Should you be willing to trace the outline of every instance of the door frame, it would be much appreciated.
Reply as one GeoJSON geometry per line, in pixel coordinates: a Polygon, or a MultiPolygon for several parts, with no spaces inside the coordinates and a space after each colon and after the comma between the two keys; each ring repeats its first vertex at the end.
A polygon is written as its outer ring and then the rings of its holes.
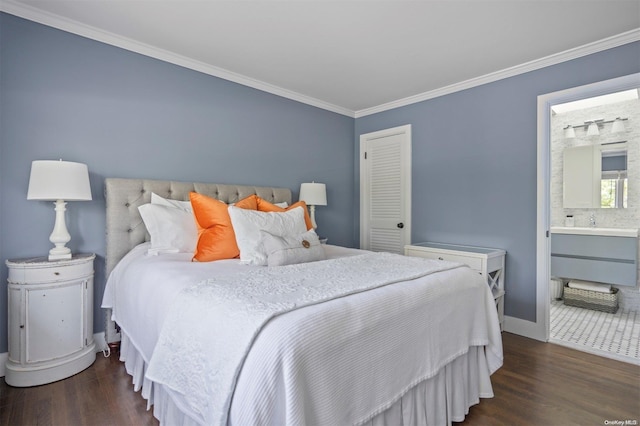
{"type": "Polygon", "coordinates": [[[550,300],[549,291],[550,269],[550,217],[551,213],[550,198],[551,131],[550,127],[551,107],[554,105],[640,87],[640,72],[630,75],[572,88],[538,96],[537,113],[537,216],[536,239],[536,321],[535,326],[523,331],[523,335],[548,342],[550,333],[550,300]]]}
{"type": "Polygon", "coordinates": [[[365,157],[365,141],[372,140],[397,135],[404,135],[408,140],[408,148],[405,152],[405,156],[402,160],[402,172],[408,177],[404,190],[406,192],[404,198],[404,210],[407,216],[403,219],[405,235],[408,235],[408,243],[411,244],[411,218],[412,214],[411,210],[412,192],[411,183],[412,177],[411,164],[412,160],[411,147],[412,141],[411,124],[407,124],[360,135],[359,143],[360,195],[359,205],[360,209],[360,229],[359,248],[364,247],[365,231],[369,225],[368,212],[366,208],[365,197],[368,194],[366,190],[368,183],[368,178],[362,163],[365,157]]]}

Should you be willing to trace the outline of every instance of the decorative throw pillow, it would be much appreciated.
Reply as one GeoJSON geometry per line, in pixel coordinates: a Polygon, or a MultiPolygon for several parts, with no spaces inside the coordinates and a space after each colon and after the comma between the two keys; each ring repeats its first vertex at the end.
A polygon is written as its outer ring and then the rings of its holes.
{"type": "Polygon", "coordinates": [[[238,206],[245,209],[256,210],[257,210],[257,202],[258,198],[256,194],[252,194],[241,200],[236,203],[229,203],[228,206],[238,206]],[[239,204],[242,203],[241,205],[239,204]]]}
{"type": "Polygon", "coordinates": [[[236,206],[229,206],[228,210],[235,234],[236,242],[240,252],[240,260],[244,263],[259,265],[267,265],[267,257],[263,247],[260,231],[266,231],[277,236],[292,235],[300,234],[306,230],[304,219],[303,209],[299,207],[289,211],[283,212],[263,212],[243,209],[236,206]]]}
{"type": "Polygon", "coordinates": [[[323,260],[326,258],[325,254],[318,237],[314,230],[309,231],[293,236],[278,236],[261,230],[263,244],[267,255],[267,260],[268,266],[279,266],[323,260]]]}
{"type": "Polygon", "coordinates": [[[193,210],[190,201],[183,201],[163,198],[157,194],[152,192],[151,199],[151,204],[163,205],[164,206],[171,207],[190,212],[194,211],[193,210]]]}
{"type": "MultiPolygon", "coordinates": [[[[235,258],[239,256],[240,252],[236,240],[234,231],[228,211],[228,206],[223,202],[199,193],[191,192],[190,198],[198,231],[198,239],[194,255],[193,260],[201,262],[235,258]]],[[[241,209],[256,209],[256,204],[255,195],[239,201],[235,205],[241,209]]]]}
{"type": "Polygon", "coordinates": [[[140,213],[143,221],[151,237],[151,247],[148,251],[149,254],[184,252],[193,252],[196,246],[198,239],[198,232],[191,212],[168,206],[148,203],[137,207],[140,213]]]}
{"type": "Polygon", "coordinates": [[[306,203],[303,201],[299,201],[286,208],[280,207],[265,200],[257,196],[257,210],[265,212],[283,212],[288,211],[297,207],[302,207],[304,210],[304,218],[307,230],[313,229],[313,227],[308,211],[306,203]]]}

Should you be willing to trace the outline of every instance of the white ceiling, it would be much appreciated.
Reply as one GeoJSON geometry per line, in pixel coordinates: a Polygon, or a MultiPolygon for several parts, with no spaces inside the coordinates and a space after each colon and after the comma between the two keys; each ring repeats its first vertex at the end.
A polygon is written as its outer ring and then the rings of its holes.
{"type": "Polygon", "coordinates": [[[224,78],[351,116],[359,116],[488,81],[640,39],[640,0],[519,0],[365,1],[312,1],[120,0],[7,0],[0,3],[1,9],[10,13],[224,78]]]}

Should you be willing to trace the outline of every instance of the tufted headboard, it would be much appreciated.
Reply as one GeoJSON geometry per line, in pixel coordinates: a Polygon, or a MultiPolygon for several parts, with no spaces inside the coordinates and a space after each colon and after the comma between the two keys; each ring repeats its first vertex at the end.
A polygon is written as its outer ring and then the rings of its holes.
{"type": "Polygon", "coordinates": [[[292,198],[291,190],[287,188],[264,187],[205,183],[194,183],[158,180],[138,179],[106,178],[105,183],[106,213],[106,273],[107,277],[123,256],[135,246],[148,240],[149,236],[138,210],[138,206],[150,202],[152,192],[165,198],[188,201],[190,192],[197,192],[218,199],[227,203],[234,203],[250,195],[255,194],[272,203],[285,202],[291,204],[292,198]]]}

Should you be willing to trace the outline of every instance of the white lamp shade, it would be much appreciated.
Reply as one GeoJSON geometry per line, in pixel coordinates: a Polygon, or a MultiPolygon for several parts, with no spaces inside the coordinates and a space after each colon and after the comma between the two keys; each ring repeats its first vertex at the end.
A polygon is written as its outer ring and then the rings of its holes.
{"type": "Polygon", "coordinates": [[[92,200],[88,170],[86,164],[64,161],[37,160],[32,162],[27,198],[29,200],[58,200],[73,201],[92,200]]]}
{"type": "Polygon", "coordinates": [[[327,206],[326,189],[326,185],[322,183],[314,183],[302,183],[300,189],[299,200],[304,201],[307,205],[320,206],[327,206]]]}
{"type": "Polygon", "coordinates": [[[575,138],[576,136],[573,126],[569,125],[564,129],[565,131],[565,138],[575,138]]]}
{"type": "Polygon", "coordinates": [[[595,136],[599,135],[599,131],[597,123],[593,122],[591,122],[588,127],[587,131],[586,136],[595,136]]]}
{"type": "Polygon", "coordinates": [[[611,132],[614,133],[618,133],[623,132],[625,131],[625,127],[624,123],[622,119],[618,117],[613,121],[611,132]]]}

